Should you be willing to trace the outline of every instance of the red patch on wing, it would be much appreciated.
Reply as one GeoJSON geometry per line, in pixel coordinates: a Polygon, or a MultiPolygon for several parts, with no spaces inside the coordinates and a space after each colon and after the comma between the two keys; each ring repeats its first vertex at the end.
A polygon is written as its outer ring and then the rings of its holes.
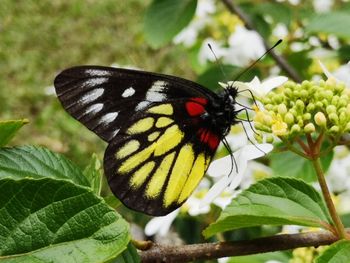
{"type": "Polygon", "coordinates": [[[213,133],[208,129],[202,128],[200,128],[197,133],[199,137],[200,141],[206,144],[213,150],[215,150],[218,146],[220,141],[217,135],[213,133]]]}
{"type": "Polygon", "coordinates": [[[185,106],[187,111],[190,116],[199,116],[205,112],[204,104],[205,106],[207,103],[207,99],[203,98],[191,98],[190,101],[186,102],[185,106]]]}

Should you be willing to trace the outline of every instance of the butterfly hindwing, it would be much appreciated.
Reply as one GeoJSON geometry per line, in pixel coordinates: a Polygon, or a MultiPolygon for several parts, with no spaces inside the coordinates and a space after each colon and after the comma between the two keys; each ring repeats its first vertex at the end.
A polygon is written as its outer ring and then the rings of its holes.
{"type": "Polygon", "coordinates": [[[120,131],[111,142],[106,151],[104,161],[106,175],[110,186],[115,195],[127,206],[133,209],[154,215],[164,215],[177,208],[189,197],[202,178],[209,164],[219,142],[219,135],[212,133],[209,127],[200,119],[199,114],[191,116],[189,112],[195,113],[204,107],[197,102],[198,98],[192,99],[181,99],[173,100],[174,103],[153,103],[142,112],[135,115],[125,128],[120,131]]]}

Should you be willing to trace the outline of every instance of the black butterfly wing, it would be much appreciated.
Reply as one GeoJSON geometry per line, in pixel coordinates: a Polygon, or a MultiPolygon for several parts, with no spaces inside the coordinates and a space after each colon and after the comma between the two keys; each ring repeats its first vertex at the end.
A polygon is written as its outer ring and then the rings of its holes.
{"type": "Polygon", "coordinates": [[[213,123],[201,117],[211,108],[211,103],[215,103],[219,99],[216,94],[195,83],[176,77],[140,71],[92,66],[84,66],[69,69],[64,71],[56,77],[55,82],[56,91],[63,106],[70,114],[109,143],[104,159],[104,168],[111,190],[124,204],[132,209],[152,215],[164,215],[179,207],[191,194],[205,173],[222,136],[213,123]]]}
{"type": "Polygon", "coordinates": [[[75,118],[107,142],[111,140],[125,124],[129,122],[130,116],[143,109],[153,102],[159,102],[179,98],[197,97],[216,98],[216,94],[191,81],[171,76],[141,71],[97,66],[79,66],[64,70],[55,79],[54,84],[57,96],[65,109],[75,118]]]}

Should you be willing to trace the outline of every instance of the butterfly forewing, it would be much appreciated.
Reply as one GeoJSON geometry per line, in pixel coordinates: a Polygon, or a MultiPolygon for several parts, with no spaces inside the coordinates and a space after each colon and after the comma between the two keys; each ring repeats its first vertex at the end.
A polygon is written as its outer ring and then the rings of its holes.
{"type": "Polygon", "coordinates": [[[193,82],[171,76],[140,71],[94,66],[82,66],[68,69],[59,74],[55,80],[55,86],[56,92],[63,106],[71,115],[97,134],[105,141],[110,141],[118,132],[121,127],[129,121],[131,115],[138,111],[142,110],[152,102],[157,102],[180,98],[204,96],[215,96],[215,94],[193,82]]]}
{"type": "Polygon", "coordinates": [[[203,117],[212,104],[219,100],[216,94],[193,82],[171,76],[140,71],[94,66],[85,66],[68,69],[57,76],[55,80],[55,86],[57,94],[63,106],[72,116],[109,143],[104,158],[104,168],[111,190],[129,208],[152,215],[164,215],[179,207],[191,194],[203,176],[223,135],[221,130],[210,121],[203,117]]]}

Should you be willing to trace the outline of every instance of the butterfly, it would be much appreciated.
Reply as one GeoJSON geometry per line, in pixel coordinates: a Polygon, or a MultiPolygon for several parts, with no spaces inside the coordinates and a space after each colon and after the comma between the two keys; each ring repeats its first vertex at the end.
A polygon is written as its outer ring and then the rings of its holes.
{"type": "Polygon", "coordinates": [[[232,86],[227,87],[218,94],[194,82],[178,77],[142,71],[98,66],[79,66],[64,70],[55,79],[54,84],[58,98],[67,112],[109,144],[104,155],[104,171],[111,189],[115,196],[126,206],[134,210],[155,216],[161,216],[167,214],[181,206],[188,198],[202,179],[214,155],[219,144],[229,132],[231,126],[238,123],[237,117],[236,100],[238,90],[232,86]]]}

